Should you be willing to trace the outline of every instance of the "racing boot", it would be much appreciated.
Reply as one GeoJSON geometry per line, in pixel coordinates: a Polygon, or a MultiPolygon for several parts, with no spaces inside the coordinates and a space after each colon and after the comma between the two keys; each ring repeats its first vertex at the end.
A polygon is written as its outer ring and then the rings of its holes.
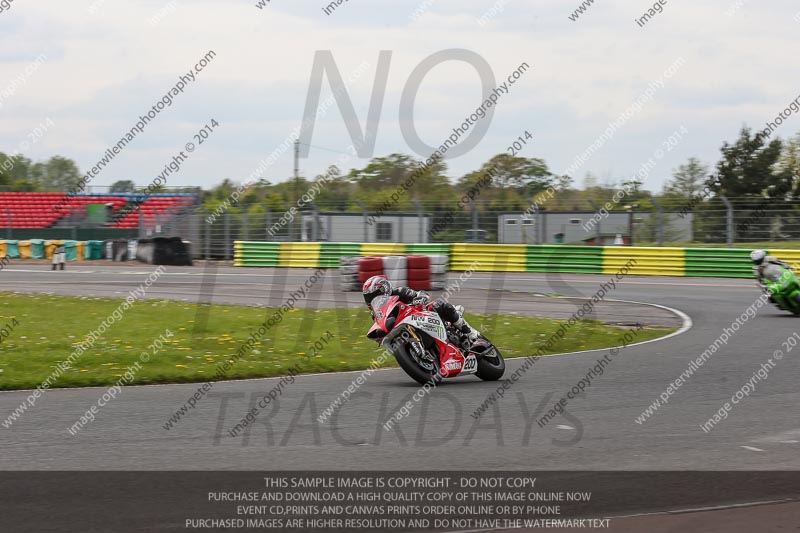
{"type": "Polygon", "coordinates": [[[460,305],[454,307],[458,313],[459,319],[453,325],[463,333],[467,336],[470,346],[479,338],[480,333],[469,325],[466,321],[463,316],[464,312],[464,307],[460,305]]]}

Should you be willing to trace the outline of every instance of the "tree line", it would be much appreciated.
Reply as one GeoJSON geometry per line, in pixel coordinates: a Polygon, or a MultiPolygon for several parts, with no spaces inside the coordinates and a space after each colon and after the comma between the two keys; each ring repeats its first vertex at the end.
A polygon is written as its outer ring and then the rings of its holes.
{"type": "MultiPolygon", "coordinates": [[[[787,140],[776,138],[769,140],[744,125],[734,141],[721,144],[719,160],[712,166],[693,156],[673,170],[659,193],[642,189],[642,182],[634,178],[604,178],[588,173],[583,177],[582,186],[575,185],[575,176],[558,176],[551,171],[544,159],[515,157],[505,153],[496,155],[475,170],[454,179],[447,178],[447,162],[439,161],[426,167],[422,161],[408,155],[397,153],[371,159],[363,168],[355,168],[344,174],[334,165],[322,176],[302,176],[274,183],[264,178],[247,188],[229,211],[234,214],[263,215],[268,211],[281,214],[323,179],[325,183],[314,196],[314,202],[321,211],[352,212],[375,211],[390,200],[396,212],[415,212],[420,202],[426,211],[451,209],[454,199],[491,173],[491,178],[474,207],[483,214],[527,210],[548,187],[558,184],[558,193],[542,206],[548,210],[585,210],[614,200],[614,209],[634,208],[639,211],[653,210],[656,201],[669,210],[678,210],[691,201],[693,211],[725,209],[720,195],[756,204],[768,198],[767,208],[797,209],[792,202],[800,197],[800,132],[787,140]],[[391,196],[413,173],[416,185],[398,200],[391,196]],[[624,198],[619,202],[619,191],[625,189],[624,198]]],[[[82,174],[74,161],[60,155],[43,162],[34,162],[22,155],[8,156],[0,152],[0,191],[66,191],[80,180],[82,174]]],[[[210,211],[229,200],[239,184],[234,178],[227,178],[208,190],[186,189],[199,192],[203,207],[210,211]]],[[[698,221],[696,216],[695,233],[712,235],[724,229],[724,222],[698,221]]],[[[119,180],[110,187],[109,192],[136,192],[141,190],[133,180],[119,180]]]]}

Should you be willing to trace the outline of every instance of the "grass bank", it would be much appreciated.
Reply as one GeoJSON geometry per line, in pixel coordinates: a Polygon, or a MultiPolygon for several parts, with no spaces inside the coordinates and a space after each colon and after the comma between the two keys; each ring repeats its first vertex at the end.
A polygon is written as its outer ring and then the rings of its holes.
{"type": "MultiPolygon", "coordinates": [[[[178,301],[139,300],[111,325],[54,383],[54,387],[110,385],[118,382],[129,368],[137,368],[132,383],[202,382],[213,379],[217,368],[231,358],[274,310],[241,306],[199,306],[178,301]],[[150,346],[169,329],[172,337],[162,337],[157,344],[164,346],[159,350],[150,346]],[[147,363],[141,363],[141,353],[148,353],[147,363]]],[[[14,323],[0,345],[0,389],[5,390],[36,387],[49,377],[77,348],[122,302],[118,299],[0,293],[0,327],[14,323]]],[[[371,325],[367,309],[296,309],[288,312],[283,322],[268,330],[225,375],[224,379],[281,376],[307,354],[314,354],[300,369],[305,373],[364,369],[381,354],[377,344],[363,336],[371,325]]],[[[484,316],[467,314],[468,321],[477,327],[493,321],[492,338],[506,357],[528,356],[559,327],[560,321],[511,315],[484,316]]],[[[564,352],[609,347],[617,345],[621,330],[595,321],[582,321],[569,330],[569,335],[553,349],[557,352],[564,352]]],[[[673,329],[642,329],[636,341],[657,338],[673,329]]]]}

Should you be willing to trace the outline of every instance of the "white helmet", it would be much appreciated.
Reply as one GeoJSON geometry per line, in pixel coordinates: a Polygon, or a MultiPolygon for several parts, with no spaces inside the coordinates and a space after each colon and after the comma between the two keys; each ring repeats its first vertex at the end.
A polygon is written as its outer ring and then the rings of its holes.
{"type": "Polygon", "coordinates": [[[763,261],[767,253],[763,250],[759,249],[758,250],[754,250],[750,253],[750,257],[753,262],[757,265],[760,265],[763,261]]]}

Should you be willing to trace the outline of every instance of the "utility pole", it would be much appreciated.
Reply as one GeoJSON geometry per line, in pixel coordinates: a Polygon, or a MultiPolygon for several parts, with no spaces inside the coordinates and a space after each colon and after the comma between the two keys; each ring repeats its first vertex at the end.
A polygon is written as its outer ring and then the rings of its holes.
{"type": "Polygon", "coordinates": [[[295,180],[299,180],[299,160],[300,144],[298,139],[294,143],[294,174],[295,180]]]}
{"type": "MultiPolygon", "coordinates": [[[[294,166],[295,198],[295,204],[299,201],[300,196],[299,171],[299,160],[300,146],[299,139],[294,141],[294,166]]],[[[299,235],[302,235],[302,215],[301,213],[299,222],[300,228],[299,235]]],[[[291,224],[294,225],[296,221],[292,220],[291,224]]],[[[290,232],[291,237],[292,232],[290,232]]]]}

